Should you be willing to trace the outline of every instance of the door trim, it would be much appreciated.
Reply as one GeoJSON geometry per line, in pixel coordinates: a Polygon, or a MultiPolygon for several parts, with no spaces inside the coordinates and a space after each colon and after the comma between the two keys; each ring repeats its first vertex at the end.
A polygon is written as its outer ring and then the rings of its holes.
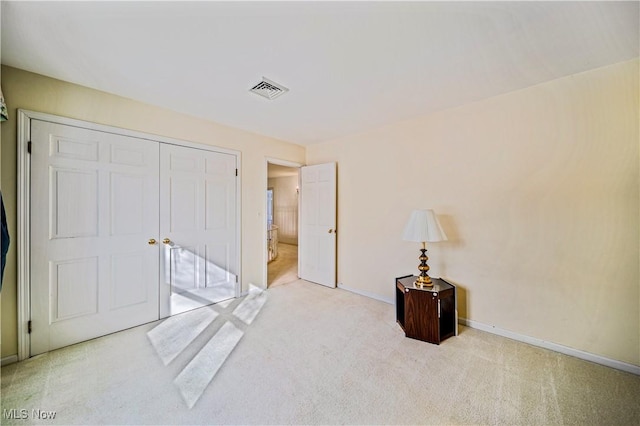
{"type": "MultiPolygon", "coordinates": [[[[31,167],[28,149],[28,144],[31,138],[30,131],[31,120],[35,119],[48,122],[114,134],[204,150],[234,155],[236,159],[237,170],[241,171],[241,151],[223,148],[215,146],[192,142],[106,125],[23,109],[18,109],[17,114],[18,127],[17,132],[17,239],[17,281],[18,361],[29,358],[30,352],[30,342],[28,330],[28,324],[31,318],[30,303],[30,217],[31,213],[30,194],[31,183],[30,176],[31,167]]],[[[241,243],[242,214],[241,207],[241,174],[239,171],[236,183],[236,249],[238,276],[235,292],[238,298],[241,294],[242,272],[241,243]]]]}

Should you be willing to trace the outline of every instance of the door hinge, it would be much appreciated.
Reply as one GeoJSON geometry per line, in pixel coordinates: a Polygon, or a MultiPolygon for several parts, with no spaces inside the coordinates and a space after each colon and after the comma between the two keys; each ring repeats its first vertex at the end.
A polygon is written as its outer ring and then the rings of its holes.
{"type": "Polygon", "coordinates": [[[28,334],[31,334],[32,332],[32,322],[30,319],[28,322],[28,334]]]}
{"type": "Polygon", "coordinates": [[[28,141],[27,146],[27,151],[30,155],[32,151],[32,142],[30,141],[28,141]]]}
{"type": "Polygon", "coordinates": [[[235,171],[235,175],[237,178],[238,174],[238,170],[236,167],[235,171]]]}

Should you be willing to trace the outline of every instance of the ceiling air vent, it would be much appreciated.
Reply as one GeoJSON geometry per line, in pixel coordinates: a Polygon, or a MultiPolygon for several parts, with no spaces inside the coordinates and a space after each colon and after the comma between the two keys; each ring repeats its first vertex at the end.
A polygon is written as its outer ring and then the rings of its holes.
{"type": "Polygon", "coordinates": [[[285,93],[289,91],[289,89],[279,84],[267,79],[263,77],[261,82],[260,82],[250,89],[250,92],[257,94],[270,100],[272,100],[285,93]]]}

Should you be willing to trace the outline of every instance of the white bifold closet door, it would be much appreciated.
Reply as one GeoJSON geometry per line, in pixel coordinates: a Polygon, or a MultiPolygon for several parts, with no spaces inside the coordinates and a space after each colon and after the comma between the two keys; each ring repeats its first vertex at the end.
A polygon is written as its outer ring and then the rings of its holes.
{"type": "Polygon", "coordinates": [[[236,296],[237,281],[236,156],[232,155],[37,120],[31,120],[31,219],[30,223],[31,265],[30,289],[32,330],[30,355],[34,355],[138,325],[236,296]]]}
{"type": "Polygon", "coordinates": [[[31,126],[31,272],[31,355],[37,354],[154,320],[158,318],[159,272],[158,246],[149,244],[150,239],[157,239],[159,223],[158,208],[159,201],[158,182],[159,143],[40,121],[32,119],[31,126]]]}
{"type": "Polygon", "coordinates": [[[161,144],[160,219],[162,242],[161,296],[160,316],[165,317],[234,297],[237,279],[236,238],[236,157],[232,155],[165,144],[161,144]]]}

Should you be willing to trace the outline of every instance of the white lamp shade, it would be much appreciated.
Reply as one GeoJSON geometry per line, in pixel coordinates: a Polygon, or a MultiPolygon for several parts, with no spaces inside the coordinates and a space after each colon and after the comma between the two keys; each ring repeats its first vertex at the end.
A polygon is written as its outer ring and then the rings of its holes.
{"type": "Polygon", "coordinates": [[[426,210],[414,210],[404,230],[403,236],[403,240],[418,242],[431,242],[446,241],[447,237],[440,224],[433,210],[428,209],[426,210]]]}

